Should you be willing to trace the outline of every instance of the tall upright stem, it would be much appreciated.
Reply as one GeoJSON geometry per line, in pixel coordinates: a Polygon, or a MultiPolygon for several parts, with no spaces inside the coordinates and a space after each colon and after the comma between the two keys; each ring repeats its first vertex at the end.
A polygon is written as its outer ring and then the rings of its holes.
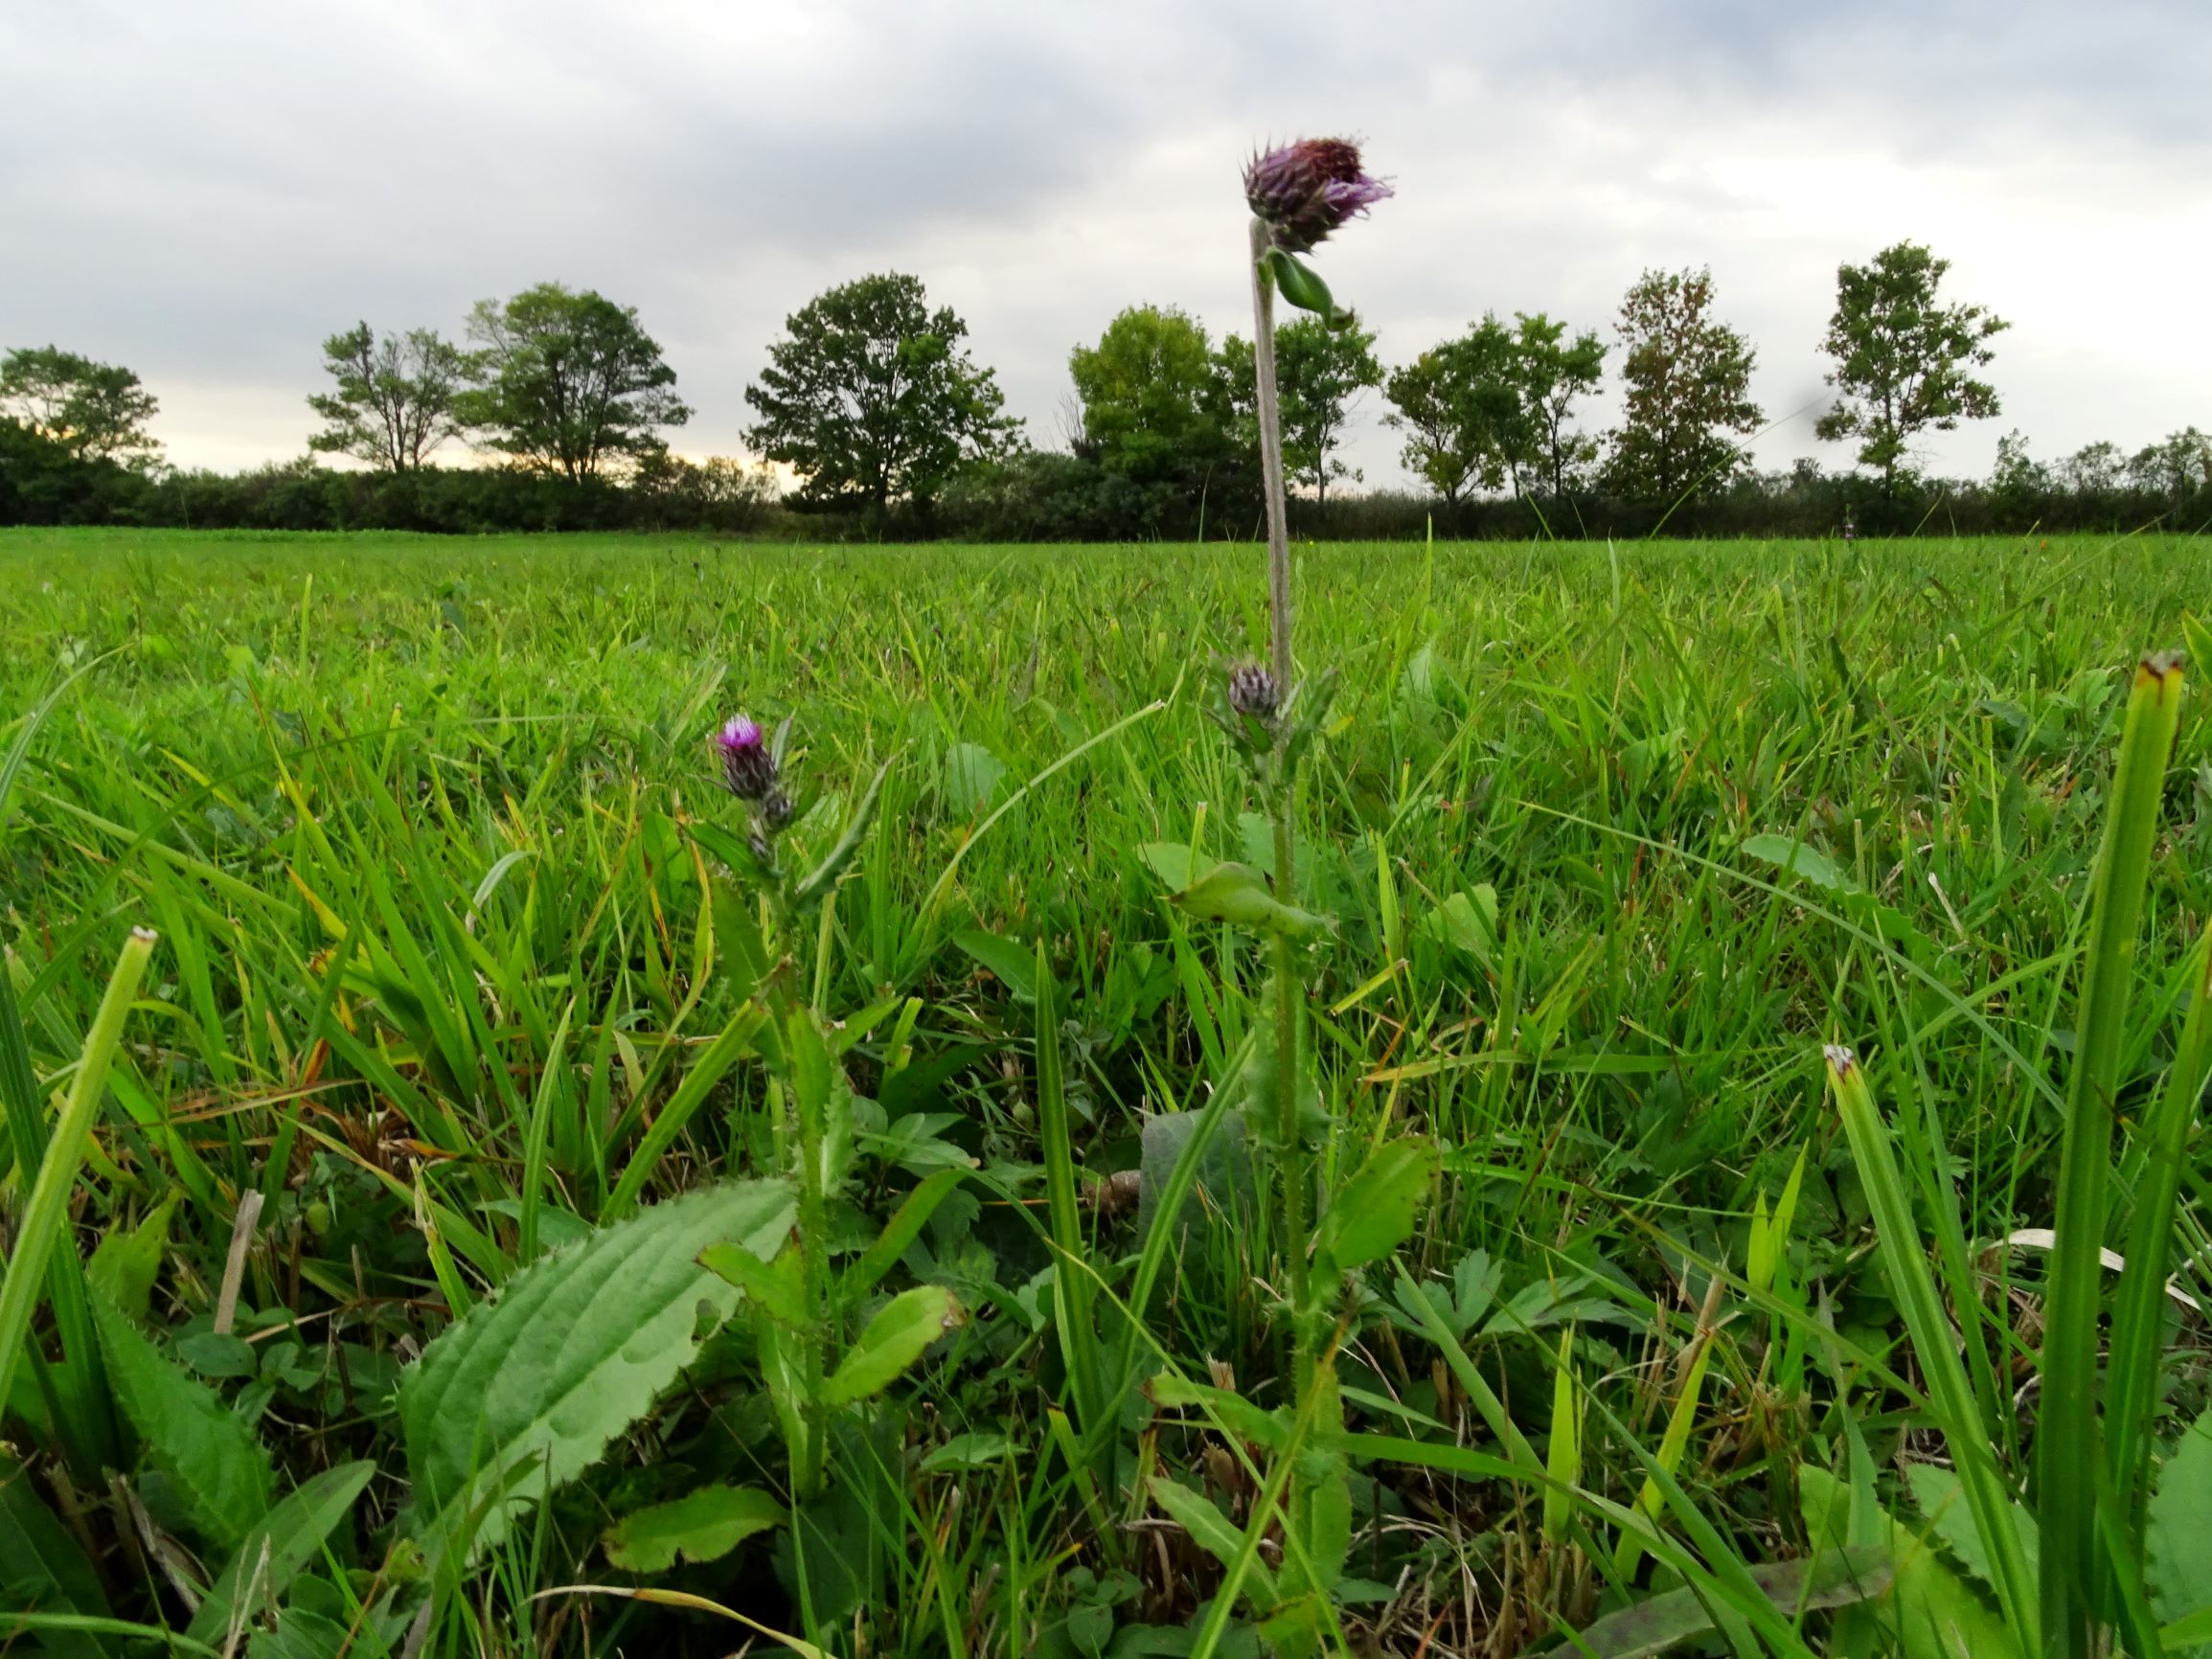
{"type": "Polygon", "coordinates": [[[1256,217],[1251,225],[1252,281],[1255,328],[1254,348],[1259,420],[1268,532],[1271,668],[1279,686],[1288,693],[1292,670],[1290,577],[1273,319],[1274,284],[1260,260],[1271,240],[1266,225],[1256,217]]]}
{"type": "MultiPolygon", "coordinates": [[[[1311,1298],[1308,1265],[1308,1212],[1311,1176],[1304,1146],[1299,1107],[1299,1032],[1303,989],[1298,978],[1296,947],[1286,934],[1276,933],[1272,943],[1276,1062],[1274,1079],[1286,1260],[1291,1310],[1294,1380],[1301,1399],[1311,1386],[1314,1367],[1310,1334],[1311,1298]]],[[[1288,695],[1292,672],[1290,579],[1273,320],[1274,284],[1260,261],[1270,239],[1266,226],[1255,217],[1251,232],[1257,402],[1268,526],[1271,667],[1281,694],[1288,695]]],[[[1277,893],[1287,902],[1295,902],[1294,840],[1295,768],[1279,748],[1273,830],[1277,893]]]]}

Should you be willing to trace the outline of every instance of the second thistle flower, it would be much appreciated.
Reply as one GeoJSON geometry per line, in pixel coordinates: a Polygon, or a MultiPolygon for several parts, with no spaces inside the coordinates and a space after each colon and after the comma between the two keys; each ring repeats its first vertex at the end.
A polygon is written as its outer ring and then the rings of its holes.
{"type": "Polygon", "coordinates": [[[718,733],[715,741],[721,760],[724,784],[735,797],[756,806],[764,806],[777,789],[779,767],[761,726],[744,715],[731,718],[718,733]]]}

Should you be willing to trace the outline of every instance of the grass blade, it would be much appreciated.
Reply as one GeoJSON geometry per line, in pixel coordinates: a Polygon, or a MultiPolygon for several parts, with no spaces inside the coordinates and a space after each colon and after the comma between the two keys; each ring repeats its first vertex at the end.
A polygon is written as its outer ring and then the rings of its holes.
{"type": "Polygon", "coordinates": [[[2100,1454],[2096,1390],[2099,1354],[2100,1277],[2114,1106],[2138,930],[2165,773],[2178,720],[2182,675],[2178,658],[2150,655],[2136,667],[2096,871],[2060,1169],[2036,1445],[2038,1506],[2042,1522],[2042,1618],[2052,1653],[2086,1659],[2096,1650],[2099,1578],[2096,1529],[2100,1454]]]}
{"type": "Polygon", "coordinates": [[[1848,1049],[1832,1045],[1825,1052],[1828,1077],[1874,1221],[1883,1259],[1927,1386],[1928,1403],[1950,1448],[1974,1523],[1991,1553],[1994,1584],[2005,1620],[2027,1652],[2038,1651],[2036,1586],[2011,1518],[2010,1502],[1929,1266],[1905,1189],[1862,1067],[1848,1049]]]}
{"type": "Polygon", "coordinates": [[[0,1400],[11,1398],[15,1371],[24,1358],[48,1261],[66,1226],[68,1194],[73,1188],[85,1143],[103,1094],[106,1076],[155,941],[151,931],[136,928],[124,947],[89,1032],[68,1095],[25,1207],[15,1251],[0,1283],[0,1400]]]}

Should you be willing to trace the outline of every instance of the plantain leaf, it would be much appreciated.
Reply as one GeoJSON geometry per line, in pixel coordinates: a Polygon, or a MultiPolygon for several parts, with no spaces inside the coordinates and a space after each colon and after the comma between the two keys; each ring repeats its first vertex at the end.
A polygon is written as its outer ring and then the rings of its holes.
{"type": "Polygon", "coordinates": [[[219,1396],[165,1356],[125,1315],[103,1298],[94,1297],[92,1307],[114,1393],[154,1464],[174,1482],[200,1532],[212,1541],[231,1551],[269,1511],[274,1477],[268,1454],[247,1425],[230,1410],[219,1396]]]}
{"type": "Polygon", "coordinates": [[[374,1461],[361,1461],[338,1466],[314,1477],[275,1505],[247,1534],[209,1591],[187,1631],[191,1639],[217,1645],[228,1629],[242,1585],[250,1585],[255,1599],[280,1597],[295,1577],[319,1559],[324,1540],[347,1519],[356,1499],[376,1470],[374,1461]],[[265,1568],[261,1560],[265,1547],[268,1554],[265,1568]]]}
{"type": "Polygon", "coordinates": [[[2170,1623],[2212,1611],[2212,1410],[2197,1419],[2166,1458],[2147,1511],[2145,1579],[2154,1608],[2161,1621],[2170,1623]]]}
{"type": "Polygon", "coordinates": [[[588,1467],[613,1437],[644,1416],[697,1352],[702,1305],[718,1323],[737,1306],[739,1290],[699,1265],[697,1256],[713,1243],[734,1241],[759,1258],[772,1257],[792,1224],[793,1203],[783,1182],[727,1183],[646,1209],[515,1273],[499,1292],[436,1338],[399,1381],[399,1412],[417,1505],[446,1543],[473,1554],[505,1536],[513,1511],[588,1467]]]}
{"type": "Polygon", "coordinates": [[[1382,1143],[1370,1156],[1365,1166],[1335,1196],[1318,1230],[1315,1261],[1327,1270],[1346,1271],[1387,1256],[1412,1233],[1420,1208],[1433,1183],[1440,1161],[1436,1144],[1422,1137],[1405,1137],[1382,1143]]]}
{"type": "Polygon", "coordinates": [[[786,1505],[771,1493],[759,1488],[713,1485],[696,1489],[684,1497],[632,1512],[606,1532],[604,1545],[609,1562],[627,1571],[650,1575],[667,1570],[679,1557],[691,1563],[705,1563],[726,1556],[751,1535],[787,1524],[790,1514],[786,1505]]]}
{"type": "Polygon", "coordinates": [[[964,1323],[966,1317],[956,1299],[942,1286],[931,1284],[908,1289],[879,1310],[824,1385],[821,1403],[829,1408],[873,1397],[911,1367],[936,1339],[964,1323]]]}
{"type": "MultiPolygon", "coordinates": [[[[1556,1655],[1592,1654],[1601,1659],[1646,1659],[1715,1629],[1707,1593],[1686,1586],[1664,1593],[1598,1620],[1571,1641],[1545,1650],[1556,1655]]],[[[1749,1577],[1777,1607],[1789,1613],[1846,1605],[1884,1594],[1893,1577],[1884,1547],[1863,1545],[1853,1549],[1827,1551],[1813,1558],[1749,1567],[1749,1577]]]]}

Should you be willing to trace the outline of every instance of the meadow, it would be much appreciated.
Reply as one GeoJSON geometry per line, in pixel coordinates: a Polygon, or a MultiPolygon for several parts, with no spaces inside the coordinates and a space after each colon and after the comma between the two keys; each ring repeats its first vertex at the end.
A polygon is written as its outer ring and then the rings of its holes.
{"type": "MultiPolygon", "coordinates": [[[[1289,1411],[1281,1238],[1239,1104],[1267,965],[1250,935],[1170,898],[1211,857],[1274,870],[1267,825],[1206,705],[1224,664],[1266,652],[1265,551],[1255,546],[793,548],[643,538],[257,535],[117,530],[0,533],[0,932],[23,1041],[2,1016],[11,1261],[20,1261],[41,1154],[89,1076],[88,1132],[0,1439],[0,1631],[49,1653],[726,1653],[749,1639],[841,1653],[1164,1653],[1537,1651],[2018,1652],[2018,1583],[1971,1518],[1981,1478],[2026,1491],[2048,1260],[2100,842],[2137,658],[2183,644],[2208,568],[2195,537],[1299,547],[1300,666],[1341,676],[1299,785],[1296,906],[1332,920],[1305,942],[1319,1190],[1337,1193],[1401,1131],[1436,1148],[1400,1241],[1369,1256],[1331,1234],[1351,1282],[1333,1336],[1342,1425],[1289,1411]],[[828,1033],[821,1073],[851,1121],[817,1231],[850,1291],[845,1396],[821,1413],[814,1475],[765,1387],[778,1286],[757,1261],[708,1274],[700,1252],[793,1226],[776,1173],[793,1111],[742,957],[761,938],[711,738],[738,711],[788,728],[798,846],[828,851],[881,766],[880,796],[782,981],[828,1033]],[[1325,1454],[1345,1542],[1305,1635],[1270,1624],[1305,1566],[1275,1471],[1325,1454]],[[158,934],[132,995],[101,1012],[132,927],[158,934]],[[557,1281],[599,1272],[597,1310],[563,1326],[557,1281]],[[1914,1340],[1934,1310],[1963,1375],[1914,1340]],[[914,1307],[944,1315],[909,1344],[890,1325],[914,1307]],[[1820,1561],[1881,1577],[1857,1600],[1820,1561]]],[[[2195,1077],[2212,782],[2202,701],[2185,700],[2161,781],[2124,1021],[2098,1037],[2117,1067],[2115,1193],[2146,1189],[2153,1105],[2195,1077]]],[[[2201,1138],[2180,1161],[2154,1425],[2164,1480],[2133,1603],[2184,1652],[2212,1596],[2212,1374],[2195,1304],[2211,1292],[2201,1138]]]]}

